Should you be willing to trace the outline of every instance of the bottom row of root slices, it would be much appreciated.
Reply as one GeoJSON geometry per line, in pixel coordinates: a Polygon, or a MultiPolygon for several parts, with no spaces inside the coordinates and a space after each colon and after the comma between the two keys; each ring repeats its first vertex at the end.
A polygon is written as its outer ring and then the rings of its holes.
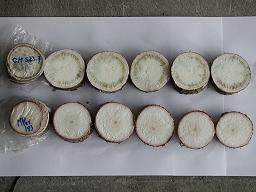
{"type": "MultiPolygon", "coordinates": [[[[109,142],[120,143],[129,138],[135,129],[138,136],[145,144],[156,147],[165,145],[171,138],[175,129],[174,120],[169,112],[164,108],[158,105],[148,105],[141,111],[134,124],[134,117],[132,111],[126,106],[119,103],[111,102],[105,104],[100,107],[96,114],[95,121],[95,127],[100,137],[109,142]]],[[[192,111],[183,116],[178,125],[178,136],[181,142],[189,148],[195,149],[199,149],[204,147],[210,143],[216,133],[216,135],[222,144],[232,148],[236,148],[244,146],[248,144],[253,134],[253,125],[248,116],[239,112],[231,112],[223,114],[215,127],[213,122],[209,115],[202,111],[192,111]]],[[[80,142],[85,140],[92,132],[93,121],[89,111],[81,103],[67,103],[58,107],[55,111],[53,117],[53,126],[56,133],[65,140],[71,142],[80,142]]],[[[43,102],[33,99],[20,102],[13,107],[10,117],[10,124],[14,131],[24,136],[39,136],[46,132],[49,119],[49,108],[43,102]]]]}

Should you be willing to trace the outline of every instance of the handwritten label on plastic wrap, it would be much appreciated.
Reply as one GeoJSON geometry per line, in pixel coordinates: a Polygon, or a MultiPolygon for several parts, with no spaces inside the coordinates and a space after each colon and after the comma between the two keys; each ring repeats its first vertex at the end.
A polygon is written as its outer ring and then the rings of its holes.
{"type": "Polygon", "coordinates": [[[25,132],[29,132],[33,131],[33,127],[31,121],[29,120],[25,117],[21,117],[18,119],[17,120],[18,127],[23,126],[25,130],[25,132]]]}

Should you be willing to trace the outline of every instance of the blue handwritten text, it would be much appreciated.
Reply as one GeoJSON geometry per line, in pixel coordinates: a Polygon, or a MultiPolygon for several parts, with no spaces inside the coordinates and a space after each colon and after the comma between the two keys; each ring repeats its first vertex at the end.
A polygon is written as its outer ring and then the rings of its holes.
{"type": "Polygon", "coordinates": [[[32,56],[24,56],[26,57],[22,56],[17,56],[19,57],[14,57],[13,56],[12,61],[14,64],[23,63],[33,63],[31,62],[36,63],[40,63],[42,60],[41,56],[36,57],[32,56]]]}
{"type": "Polygon", "coordinates": [[[23,126],[25,128],[25,132],[29,132],[33,131],[33,127],[30,120],[27,120],[26,117],[20,117],[17,121],[18,127],[21,126],[23,126]]]}

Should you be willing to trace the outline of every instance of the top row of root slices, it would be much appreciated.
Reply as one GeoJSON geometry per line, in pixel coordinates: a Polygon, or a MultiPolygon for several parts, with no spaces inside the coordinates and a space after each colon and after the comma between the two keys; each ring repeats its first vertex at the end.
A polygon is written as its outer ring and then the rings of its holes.
{"type": "MultiPolygon", "coordinates": [[[[176,58],[171,66],[166,58],[160,53],[153,51],[148,51],[140,54],[133,60],[130,71],[130,76],[132,81],[137,88],[145,92],[150,92],[159,90],[168,82],[171,76],[176,89],[181,93],[190,94],[197,93],[204,89],[207,85],[211,74],[211,76],[215,86],[220,93],[227,94],[231,94],[236,93],[246,88],[250,82],[251,78],[251,72],[248,64],[241,56],[234,54],[223,54],[215,59],[210,69],[208,63],[201,55],[192,52],[188,52],[181,54],[176,58]]],[[[73,50],[67,49],[54,52],[45,60],[43,55],[39,50],[28,44],[19,44],[10,51],[7,58],[7,66],[8,72],[13,81],[20,83],[27,83],[34,80],[44,72],[45,78],[53,87],[61,89],[75,89],[82,83],[86,72],[88,79],[93,86],[98,89],[105,92],[114,92],[119,90],[126,84],[129,74],[129,67],[125,58],[120,54],[113,52],[104,52],[94,55],[88,63],[87,68],[81,55],[73,50]]]]}

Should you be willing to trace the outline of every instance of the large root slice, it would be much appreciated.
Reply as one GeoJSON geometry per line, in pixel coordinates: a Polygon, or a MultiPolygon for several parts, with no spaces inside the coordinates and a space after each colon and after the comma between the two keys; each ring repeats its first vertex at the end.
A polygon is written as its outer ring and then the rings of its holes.
{"type": "Polygon", "coordinates": [[[197,93],[204,89],[207,85],[210,77],[210,70],[207,61],[200,55],[196,53],[191,52],[187,52],[180,55],[175,59],[172,65],[171,69],[171,73],[172,79],[177,90],[181,93],[190,94],[197,93]]]}
{"type": "Polygon", "coordinates": [[[215,132],[214,124],[210,117],[205,113],[201,111],[195,111],[185,114],[179,123],[178,128],[178,135],[182,143],[189,148],[196,149],[202,148],[209,144],[212,139],[213,139],[215,132]]]}
{"type": "Polygon", "coordinates": [[[119,143],[127,139],[133,133],[134,127],[134,122],[133,115],[130,109],[122,104],[116,103],[111,102],[104,105],[98,110],[95,121],[95,125],[98,132],[101,137],[107,141],[117,143],[119,143]]]}
{"type": "Polygon", "coordinates": [[[234,148],[240,147],[244,146],[248,144],[252,136],[253,132],[253,126],[252,122],[249,118],[248,116],[239,112],[230,112],[222,115],[222,116],[219,120],[216,127],[216,134],[221,143],[229,147],[234,148]]]}
{"type": "Polygon", "coordinates": [[[168,61],[164,56],[157,52],[152,51],[148,51],[142,53],[137,56],[136,57],[133,62],[131,68],[130,76],[132,81],[137,88],[145,92],[149,92],[156,91],[162,88],[168,81],[170,77],[170,66],[168,61]]]}
{"type": "Polygon", "coordinates": [[[215,85],[220,92],[224,94],[231,94],[236,93],[244,89],[249,85],[251,78],[251,73],[250,68],[248,64],[243,58],[238,55],[234,54],[224,54],[215,59],[211,67],[211,73],[212,79],[215,85]]]}
{"type": "Polygon", "coordinates": [[[145,143],[152,146],[161,146],[166,144],[170,139],[173,133],[174,129],[174,121],[170,114],[167,110],[160,106],[156,105],[150,105],[143,109],[139,115],[136,121],[136,132],[139,138],[145,143]]]}
{"type": "Polygon", "coordinates": [[[80,54],[72,50],[66,49],[52,53],[46,60],[46,62],[44,70],[44,74],[47,80],[53,87],[61,89],[74,89],[78,87],[82,82],[84,78],[85,72],[85,64],[83,59],[80,54]]]}
{"type": "Polygon", "coordinates": [[[92,122],[91,116],[89,112],[82,104],[78,103],[67,103],[58,107],[54,114],[53,121],[54,128],[57,134],[65,140],[72,142],[80,142],[84,140],[90,135],[92,122]]]}
{"type": "Polygon", "coordinates": [[[97,54],[93,56],[91,60],[88,62],[86,71],[88,79],[93,86],[98,89],[105,92],[114,92],[119,90],[124,86],[127,81],[129,74],[129,67],[125,58],[119,54],[114,52],[103,52],[97,54]]]}

